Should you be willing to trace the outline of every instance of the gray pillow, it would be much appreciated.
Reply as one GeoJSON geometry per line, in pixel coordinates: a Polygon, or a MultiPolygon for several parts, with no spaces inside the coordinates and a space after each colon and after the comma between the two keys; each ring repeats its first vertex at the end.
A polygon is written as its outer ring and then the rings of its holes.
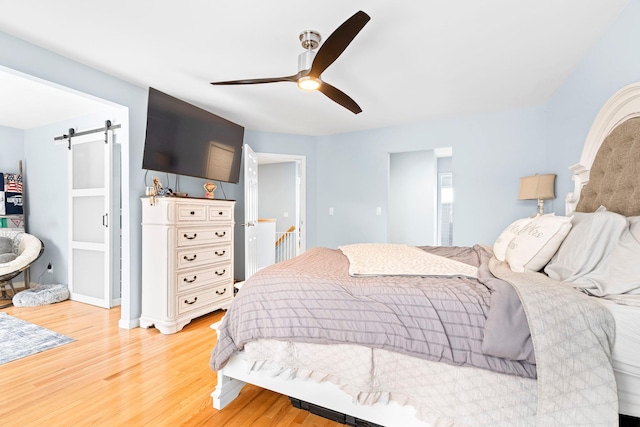
{"type": "Polygon", "coordinates": [[[6,254],[13,253],[13,239],[8,237],[0,236],[0,254],[6,254]]]}
{"type": "Polygon", "coordinates": [[[2,253],[4,254],[0,254],[0,264],[5,263],[11,262],[17,258],[17,255],[13,253],[2,253]]]}

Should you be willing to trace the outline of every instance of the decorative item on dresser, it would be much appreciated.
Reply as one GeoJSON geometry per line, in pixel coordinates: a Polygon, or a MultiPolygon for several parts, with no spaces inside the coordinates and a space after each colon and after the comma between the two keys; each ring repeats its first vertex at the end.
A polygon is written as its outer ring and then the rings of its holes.
{"type": "Polygon", "coordinates": [[[140,326],[146,328],[154,326],[164,334],[171,334],[179,331],[194,318],[219,309],[227,309],[233,297],[233,245],[234,209],[235,201],[188,198],[157,197],[152,205],[146,196],[142,201],[142,310],[140,326]]]}

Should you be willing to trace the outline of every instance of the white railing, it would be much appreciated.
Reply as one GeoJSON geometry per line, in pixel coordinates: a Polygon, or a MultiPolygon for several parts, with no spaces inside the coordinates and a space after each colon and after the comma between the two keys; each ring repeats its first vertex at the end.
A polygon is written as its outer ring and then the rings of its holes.
{"type": "Polygon", "coordinates": [[[290,230],[292,231],[282,232],[277,232],[276,235],[275,260],[276,263],[290,259],[298,255],[299,253],[299,234],[297,230],[290,230]]]}

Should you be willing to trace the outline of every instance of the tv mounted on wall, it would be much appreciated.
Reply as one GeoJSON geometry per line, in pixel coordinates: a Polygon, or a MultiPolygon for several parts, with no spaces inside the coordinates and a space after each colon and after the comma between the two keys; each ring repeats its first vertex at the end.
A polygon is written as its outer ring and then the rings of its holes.
{"type": "Polygon", "coordinates": [[[207,111],[159,91],[149,87],[147,122],[142,168],[157,171],[233,183],[238,183],[242,153],[244,127],[222,118],[207,111]]]}

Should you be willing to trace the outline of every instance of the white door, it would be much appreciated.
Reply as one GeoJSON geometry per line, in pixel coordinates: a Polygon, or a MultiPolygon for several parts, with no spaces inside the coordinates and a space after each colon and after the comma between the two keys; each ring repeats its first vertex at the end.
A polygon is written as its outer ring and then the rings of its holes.
{"type": "Polygon", "coordinates": [[[112,240],[110,234],[110,226],[113,221],[111,209],[112,203],[112,157],[113,131],[93,133],[71,138],[71,148],[69,152],[69,268],[69,287],[72,300],[78,301],[106,308],[112,307],[112,240]]]}
{"type": "Polygon", "coordinates": [[[258,268],[258,233],[257,229],[258,217],[258,159],[255,152],[245,143],[243,150],[244,152],[244,213],[245,255],[245,280],[255,274],[258,268]]]}

